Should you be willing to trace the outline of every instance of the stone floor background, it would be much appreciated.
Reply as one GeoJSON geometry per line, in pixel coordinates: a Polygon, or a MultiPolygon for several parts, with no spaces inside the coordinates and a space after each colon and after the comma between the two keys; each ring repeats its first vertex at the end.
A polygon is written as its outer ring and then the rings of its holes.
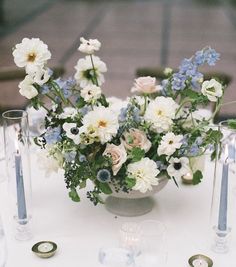
{"type": "MultiPolygon", "coordinates": [[[[66,69],[66,77],[74,74],[74,66],[81,55],[77,50],[81,36],[99,39],[103,45],[99,55],[107,64],[108,71],[104,88],[105,94],[124,98],[129,94],[137,68],[148,66],[152,67],[159,66],[166,66],[177,67],[183,57],[189,57],[196,51],[207,45],[211,46],[221,53],[221,61],[211,70],[225,72],[235,78],[226,92],[225,101],[236,99],[236,10],[229,0],[147,0],[131,0],[115,1],[89,0],[85,1],[73,0],[42,0],[38,1],[26,0],[4,0],[5,24],[0,24],[0,69],[14,66],[10,49],[24,37],[38,37],[48,44],[53,56],[50,62],[51,66],[63,65],[66,69]]],[[[9,82],[0,82],[0,107],[12,106],[17,107],[25,103],[25,99],[19,95],[17,85],[19,81],[9,82]]],[[[222,110],[223,115],[233,115],[236,111],[236,105],[231,105],[222,110]]]]}

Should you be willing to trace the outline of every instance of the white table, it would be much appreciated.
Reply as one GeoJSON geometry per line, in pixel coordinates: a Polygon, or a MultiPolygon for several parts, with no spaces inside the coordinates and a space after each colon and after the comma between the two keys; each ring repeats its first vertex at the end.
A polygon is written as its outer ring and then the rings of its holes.
{"type": "MultiPolygon", "coordinates": [[[[191,186],[181,185],[179,189],[171,182],[159,193],[155,196],[156,204],[152,212],[143,216],[131,218],[115,216],[107,211],[103,205],[95,207],[87,199],[83,191],[81,203],[78,204],[73,202],[68,198],[67,193],[62,175],[56,175],[50,178],[45,178],[43,172],[37,168],[36,158],[32,155],[32,178],[34,205],[34,226],[33,230],[34,236],[32,240],[25,242],[16,241],[12,235],[12,230],[10,226],[11,219],[7,207],[7,197],[6,182],[0,184],[0,205],[4,223],[7,238],[8,250],[8,260],[7,267],[14,267],[18,266],[31,267],[59,267],[72,266],[95,267],[99,266],[97,258],[99,248],[108,245],[116,246],[118,235],[118,231],[122,223],[128,221],[135,221],[139,222],[148,219],[155,219],[163,221],[166,225],[168,238],[168,260],[167,267],[188,267],[187,261],[190,256],[200,253],[210,256],[214,262],[214,267],[236,267],[236,241],[232,245],[231,252],[224,255],[219,255],[215,254],[210,250],[207,242],[210,234],[208,229],[210,202],[212,186],[213,172],[213,164],[207,161],[204,181],[198,186],[191,186]],[[32,245],[41,240],[52,240],[58,244],[58,252],[53,258],[47,259],[41,259],[35,256],[31,251],[32,245]]],[[[4,162],[0,161],[0,169],[3,173],[4,166],[4,162]]]]}

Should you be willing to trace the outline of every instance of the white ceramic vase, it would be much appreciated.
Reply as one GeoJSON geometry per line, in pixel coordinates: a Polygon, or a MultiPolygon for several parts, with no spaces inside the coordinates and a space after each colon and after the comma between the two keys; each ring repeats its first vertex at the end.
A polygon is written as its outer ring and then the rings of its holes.
{"type": "Polygon", "coordinates": [[[162,177],[160,178],[160,182],[158,185],[154,186],[153,187],[151,191],[150,190],[145,193],[141,193],[140,191],[134,190],[130,191],[129,193],[121,192],[116,193],[113,187],[113,194],[107,197],[105,204],[106,207],[108,211],[112,213],[117,215],[130,217],[143,215],[151,211],[154,205],[154,201],[151,196],[162,190],[167,184],[169,179],[166,177],[162,177]]]}

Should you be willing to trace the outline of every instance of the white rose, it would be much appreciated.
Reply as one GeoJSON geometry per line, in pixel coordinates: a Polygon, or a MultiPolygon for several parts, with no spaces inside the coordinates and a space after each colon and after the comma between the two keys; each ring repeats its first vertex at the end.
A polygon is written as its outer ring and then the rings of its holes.
{"type": "Polygon", "coordinates": [[[138,129],[130,129],[128,132],[124,133],[122,141],[122,143],[125,147],[126,149],[130,150],[135,147],[138,147],[142,149],[146,152],[148,152],[151,147],[151,143],[148,139],[145,133],[145,132],[142,131],[138,129]]]}
{"type": "Polygon", "coordinates": [[[107,144],[105,151],[104,151],[103,155],[110,156],[112,160],[112,167],[113,175],[116,175],[122,166],[124,162],[125,163],[127,158],[127,154],[125,149],[123,145],[122,144],[118,146],[117,146],[113,144],[107,144]]]}
{"type": "Polygon", "coordinates": [[[155,78],[148,76],[146,77],[140,77],[136,79],[135,78],[135,83],[133,89],[132,87],[131,92],[136,92],[148,94],[156,92],[160,90],[160,87],[158,86],[156,86],[156,78],[155,78]]]}
{"type": "Polygon", "coordinates": [[[25,79],[21,82],[19,83],[18,87],[20,88],[19,92],[23,97],[24,95],[27,99],[31,99],[38,95],[38,91],[37,90],[34,86],[34,84],[33,86],[34,82],[33,78],[29,75],[26,75],[25,79]]]}
{"type": "Polygon", "coordinates": [[[208,99],[213,102],[216,102],[218,98],[219,98],[223,95],[223,91],[221,83],[220,83],[214,79],[209,80],[211,81],[205,81],[203,82],[201,91],[205,97],[206,95],[208,99]]]}

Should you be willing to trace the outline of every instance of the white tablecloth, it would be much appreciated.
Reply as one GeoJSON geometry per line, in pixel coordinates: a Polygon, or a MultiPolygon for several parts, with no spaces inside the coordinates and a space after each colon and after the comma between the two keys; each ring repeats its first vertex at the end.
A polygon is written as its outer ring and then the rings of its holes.
{"type": "MultiPolygon", "coordinates": [[[[140,222],[147,219],[155,219],[163,221],[167,228],[168,252],[168,258],[167,267],[188,267],[188,258],[195,254],[201,253],[210,256],[214,262],[214,267],[236,267],[236,245],[234,241],[231,247],[231,252],[224,255],[218,255],[213,253],[209,248],[208,239],[210,235],[209,228],[209,213],[213,174],[213,164],[207,162],[205,171],[204,180],[199,186],[193,186],[181,185],[178,189],[171,180],[165,188],[155,196],[156,205],[151,212],[143,216],[131,218],[115,216],[107,211],[103,205],[95,207],[86,198],[84,191],[81,198],[81,203],[74,203],[68,198],[67,193],[62,175],[56,175],[50,178],[45,178],[43,172],[39,170],[34,155],[32,155],[32,180],[34,204],[33,227],[34,238],[30,241],[22,242],[16,241],[12,235],[11,222],[12,221],[8,212],[6,182],[0,184],[0,205],[7,238],[8,254],[8,258],[7,267],[14,267],[18,266],[31,267],[59,267],[72,266],[95,267],[99,266],[97,258],[99,247],[117,245],[118,231],[122,223],[128,221],[135,221],[140,222]],[[53,258],[47,259],[41,259],[35,256],[31,251],[32,245],[41,240],[52,240],[58,244],[58,252],[53,258]]],[[[0,164],[1,175],[3,175],[4,163],[2,160],[0,164]]]]}

